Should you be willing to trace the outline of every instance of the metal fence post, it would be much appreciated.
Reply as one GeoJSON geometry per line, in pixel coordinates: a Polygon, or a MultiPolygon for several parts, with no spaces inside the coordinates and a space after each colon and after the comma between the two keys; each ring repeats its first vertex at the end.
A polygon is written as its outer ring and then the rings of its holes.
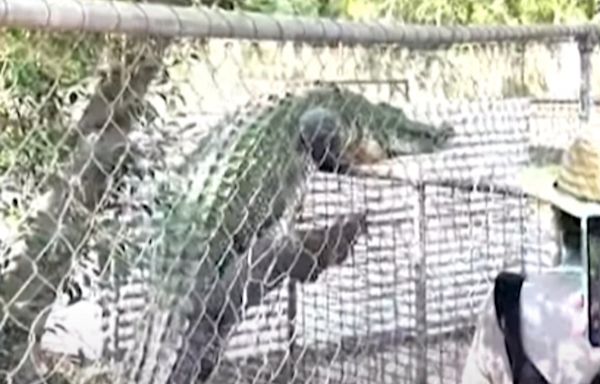
{"type": "Polygon", "coordinates": [[[591,53],[593,52],[595,41],[595,33],[590,32],[577,39],[580,58],[580,84],[579,97],[580,107],[579,109],[580,121],[588,122],[590,118],[592,102],[591,95],[591,73],[592,69],[591,58],[591,53]]]}
{"type": "Polygon", "coordinates": [[[288,356],[286,362],[286,371],[288,379],[290,382],[294,380],[296,367],[295,354],[295,339],[296,329],[295,325],[298,305],[297,298],[297,282],[292,279],[288,279],[287,284],[288,297],[287,306],[287,328],[288,356]]]}
{"type": "Polygon", "coordinates": [[[416,337],[417,343],[416,384],[427,384],[427,335],[427,283],[426,244],[426,212],[425,208],[426,192],[426,187],[424,182],[418,184],[417,188],[418,198],[418,240],[419,242],[418,259],[416,263],[416,273],[417,275],[415,291],[416,301],[416,337]]]}

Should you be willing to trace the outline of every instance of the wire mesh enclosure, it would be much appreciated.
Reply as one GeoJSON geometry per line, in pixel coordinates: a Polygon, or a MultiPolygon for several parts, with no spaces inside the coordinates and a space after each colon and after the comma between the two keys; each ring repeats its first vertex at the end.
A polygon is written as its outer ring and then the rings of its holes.
{"type": "Polygon", "coordinates": [[[583,120],[594,118],[596,26],[439,28],[243,15],[191,7],[95,1],[6,0],[1,8],[6,47],[3,62],[0,158],[2,213],[0,220],[0,383],[65,380],[69,382],[184,383],[458,383],[479,310],[498,271],[511,269],[537,273],[554,264],[557,252],[547,208],[520,192],[517,175],[525,166],[556,161],[583,120]]]}

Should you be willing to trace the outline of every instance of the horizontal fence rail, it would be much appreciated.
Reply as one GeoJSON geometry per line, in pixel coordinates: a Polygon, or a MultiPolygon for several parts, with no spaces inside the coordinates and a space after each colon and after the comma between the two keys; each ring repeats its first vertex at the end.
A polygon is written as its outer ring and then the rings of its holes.
{"type": "Polygon", "coordinates": [[[395,44],[414,47],[469,43],[533,41],[542,40],[546,41],[585,37],[591,35],[595,38],[600,29],[597,24],[569,25],[441,27],[432,26],[398,25],[381,22],[360,23],[356,22],[294,17],[275,17],[252,13],[244,13],[155,4],[136,4],[117,1],[81,0],[4,0],[0,5],[0,25],[52,30],[153,35],[167,37],[223,38],[353,44],[395,44]]]}

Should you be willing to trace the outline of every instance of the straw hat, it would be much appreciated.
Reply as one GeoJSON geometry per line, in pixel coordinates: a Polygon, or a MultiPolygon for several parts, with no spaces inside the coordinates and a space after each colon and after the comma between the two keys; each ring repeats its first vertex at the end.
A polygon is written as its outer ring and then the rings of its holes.
{"type": "Polygon", "coordinates": [[[561,164],[527,169],[519,177],[519,184],[527,194],[538,198],[578,217],[600,214],[600,124],[586,124],[563,155],[561,164]]]}

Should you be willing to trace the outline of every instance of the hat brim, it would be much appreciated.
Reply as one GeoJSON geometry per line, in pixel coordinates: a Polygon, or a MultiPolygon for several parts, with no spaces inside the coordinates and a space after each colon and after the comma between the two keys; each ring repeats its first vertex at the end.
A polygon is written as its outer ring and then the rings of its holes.
{"type": "Polygon", "coordinates": [[[556,181],[561,168],[557,164],[552,166],[528,168],[521,172],[518,176],[518,183],[521,188],[526,194],[536,198],[556,207],[576,217],[581,218],[593,216],[600,216],[600,204],[595,202],[590,202],[579,199],[570,194],[563,191],[556,187],[556,181]]]}

